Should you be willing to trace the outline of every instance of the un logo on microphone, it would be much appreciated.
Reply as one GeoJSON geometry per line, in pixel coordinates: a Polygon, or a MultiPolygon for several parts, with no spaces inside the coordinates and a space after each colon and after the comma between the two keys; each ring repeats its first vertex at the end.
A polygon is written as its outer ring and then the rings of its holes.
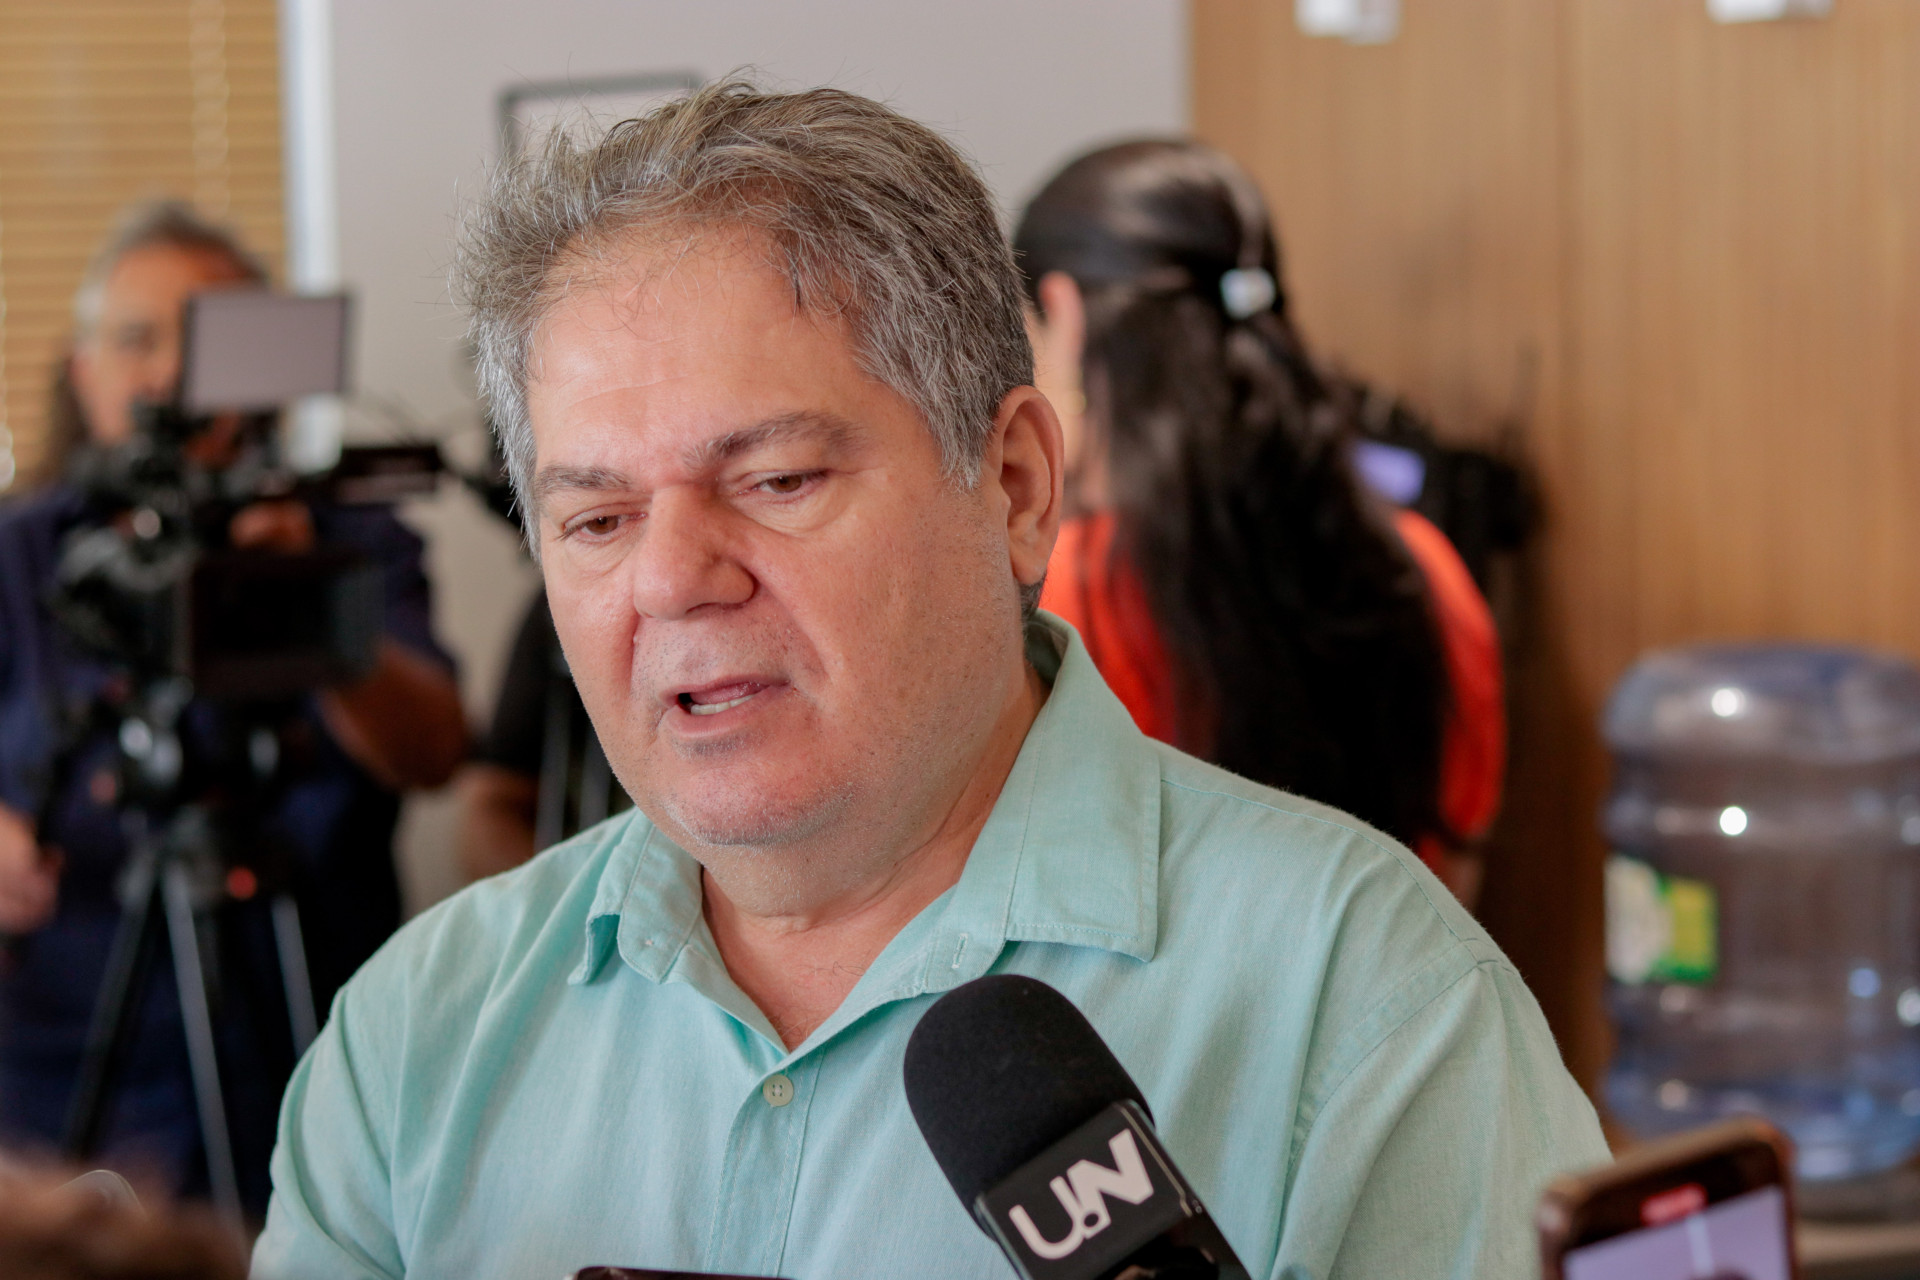
{"type": "Polygon", "coordinates": [[[1173,1169],[1136,1104],[1126,1101],[1111,1105],[978,1200],[976,1210],[1027,1280],[1072,1280],[1099,1275],[1199,1211],[1198,1202],[1173,1169]]]}

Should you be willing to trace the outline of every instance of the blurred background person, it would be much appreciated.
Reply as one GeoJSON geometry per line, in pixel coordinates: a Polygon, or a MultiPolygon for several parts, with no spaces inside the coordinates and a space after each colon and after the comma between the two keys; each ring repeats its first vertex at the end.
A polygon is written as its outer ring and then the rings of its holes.
{"type": "MultiPolygon", "coordinates": [[[[455,850],[462,876],[470,881],[513,868],[530,859],[537,850],[538,811],[550,692],[564,665],[543,589],[536,592],[514,637],[490,722],[474,744],[473,758],[461,769],[455,783],[459,806],[455,850]]],[[[574,716],[568,708],[568,736],[571,741],[574,716]]]]}
{"type": "Polygon", "coordinates": [[[0,1162],[0,1274],[11,1280],[241,1280],[247,1273],[245,1240],[202,1207],[171,1205],[166,1197],[151,1193],[138,1200],[127,1183],[99,1171],[76,1178],[73,1170],[0,1162]]]}
{"type": "Polygon", "coordinates": [[[632,804],[615,779],[575,687],[553,625],[544,588],[540,588],[529,603],[510,650],[491,721],[475,745],[472,761],[461,770],[456,783],[459,811],[456,844],[461,871],[471,881],[523,864],[538,851],[632,804]]]}
{"type": "Polygon", "coordinates": [[[1223,154],[1194,142],[1126,142],[1072,161],[1027,206],[1014,238],[1028,289],[1040,383],[1066,425],[1068,513],[1041,602],[1076,626],[1105,677],[1144,731],[1256,780],[1347,810],[1407,843],[1463,897],[1472,898],[1477,863],[1465,856],[1496,816],[1504,771],[1505,733],[1500,650],[1488,606],[1445,535],[1414,511],[1390,508],[1360,485],[1350,460],[1357,395],[1315,364],[1289,316],[1274,233],[1254,182],[1223,154]]]}
{"type": "MultiPolygon", "coordinates": [[[[533,590],[514,632],[487,725],[474,743],[472,757],[456,777],[455,855],[460,876],[469,882],[521,865],[538,851],[632,804],[613,775],[578,694],[552,622],[544,584],[533,590]]],[[[487,464],[467,482],[492,514],[520,533],[521,523],[495,433],[487,464]]]]}
{"type": "MultiPolygon", "coordinates": [[[[39,490],[0,508],[0,931],[12,936],[0,980],[0,1140],[30,1148],[60,1142],[110,945],[121,916],[115,883],[127,849],[113,729],[87,712],[115,693],[111,672],[79,652],[46,607],[63,536],[88,518],[87,499],[71,472],[92,453],[125,444],[135,435],[135,405],[168,401],[180,377],[182,306],[200,290],[264,285],[266,273],[231,233],[174,202],[134,208],[94,259],[75,298],[76,341],[56,397],[73,415],[56,433],[66,470],[39,490]]],[[[233,515],[226,534],[234,546],[298,553],[322,544],[355,548],[383,569],[386,626],[374,671],[359,682],[313,695],[279,736],[292,778],[261,834],[289,853],[316,1005],[323,1017],[333,992],[398,924],[401,905],[391,850],[400,790],[445,782],[464,751],[465,728],[449,661],[432,636],[420,541],[385,509],[280,500],[250,504],[233,515]]],[[[277,962],[263,901],[223,905],[218,1008],[222,1077],[244,1201],[261,1210],[278,1096],[292,1062],[277,962]]],[[[111,1096],[102,1159],[138,1167],[185,1193],[204,1192],[206,1172],[176,988],[163,954],[147,982],[134,1040],[111,1096]]],[[[216,419],[187,445],[189,455],[209,469],[231,468],[260,448],[232,416],[216,419]]],[[[216,724],[218,708],[197,703],[183,724],[216,724]]]]}

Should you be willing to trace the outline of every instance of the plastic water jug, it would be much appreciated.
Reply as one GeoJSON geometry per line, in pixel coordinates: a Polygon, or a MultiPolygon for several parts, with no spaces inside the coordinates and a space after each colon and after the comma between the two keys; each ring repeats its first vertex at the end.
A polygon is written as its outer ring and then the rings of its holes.
{"type": "Polygon", "coordinates": [[[1602,821],[1612,849],[1606,868],[1607,960],[1618,1042],[1606,1097],[1617,1120],[1649,1138],[1742,1111],[1763,1114],[1794,1137],[1802,1179],[1839,1179],[1888,1169],[1920,1146],[1920,671],[1905,660],[1855,649],[1750,645],[1688,648],[1649,655],[1624,676],[1605,711],[1604,734],[1615,758],[1615,779],[1602,821]]]}

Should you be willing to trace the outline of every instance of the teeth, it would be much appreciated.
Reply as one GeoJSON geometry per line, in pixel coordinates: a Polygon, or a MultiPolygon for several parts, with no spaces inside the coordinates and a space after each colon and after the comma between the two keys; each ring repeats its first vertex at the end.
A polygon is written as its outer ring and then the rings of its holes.
{"type": "Polygon", "coordinates": [[[688,703],[688,710],[695,715],[711,715],[741,705],[753,697],[755,693],[750,693],[725,702],[708,704],[688,703]]]}

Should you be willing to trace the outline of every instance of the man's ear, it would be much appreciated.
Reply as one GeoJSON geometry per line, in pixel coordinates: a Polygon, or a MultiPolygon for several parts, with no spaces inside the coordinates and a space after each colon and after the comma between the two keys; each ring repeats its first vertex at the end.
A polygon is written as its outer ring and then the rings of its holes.
{"type": "Polygon", "coordinates": [[[996,414],[994,430],[983,460],[982,486],[1005,505],[1010,566],[1017,583],[1030,587],[1042,580],[1059,530],[1063,500],[1064,448],[1060,422],[1052,406],[1036,388],[1022,385],[1006,393],[996,414]]]}

